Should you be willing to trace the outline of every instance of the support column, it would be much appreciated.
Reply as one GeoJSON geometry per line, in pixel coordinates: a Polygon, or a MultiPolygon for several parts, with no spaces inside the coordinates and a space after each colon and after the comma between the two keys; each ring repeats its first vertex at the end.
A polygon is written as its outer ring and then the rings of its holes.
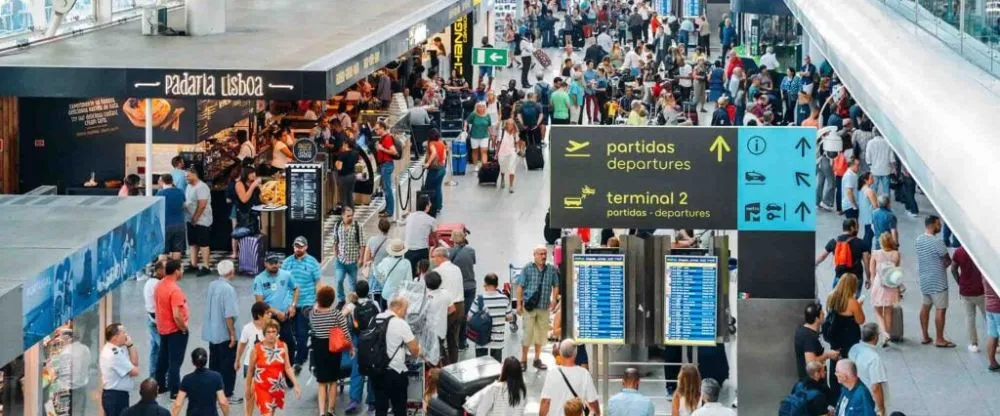
{"type": "Polygon", "coordinates": [[[152,165],[153,128],[152,99],[146,97],[145,102],[145,165],[144,180],[146,196],[153,196],[152,165]]]}

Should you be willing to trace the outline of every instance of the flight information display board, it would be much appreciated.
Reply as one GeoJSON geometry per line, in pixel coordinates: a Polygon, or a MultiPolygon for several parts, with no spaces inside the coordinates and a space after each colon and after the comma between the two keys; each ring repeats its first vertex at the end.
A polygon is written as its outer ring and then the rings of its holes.
{"type": "Polygon", "coordinates": [[[576,342],[592,344],[625,344],[625,307],[624,254],[573,254],[574,275],[573,302],[574,336],[576,342]]]}
{"type": "Polygon", "coordinates": [[[664,343],[670,345],[716,345],[718,288],[718,258],[714,256],[677,256],[667,255],[666,260],[665,302],[664,343]]]}

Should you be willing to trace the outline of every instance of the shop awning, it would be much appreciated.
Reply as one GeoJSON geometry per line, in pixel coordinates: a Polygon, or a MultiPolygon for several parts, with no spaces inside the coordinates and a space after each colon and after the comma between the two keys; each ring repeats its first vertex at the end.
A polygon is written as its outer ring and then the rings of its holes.
{"type": "MultiPolygon", "coordinates": [[[[133,22],[0,55],[0,95],[27,97],[98,97],[219,98],[326,99],[403,54],[431,34],[439,32],[456,19],[472,10],[482,0],[395,0],[391,2],[361,2],[354,0],[330,0],[311,2],[288,0],[227,0],[227,33],[199,37],[175,36],[142,36],[139,22],[133,22]]],[[[168,24],[175,27],[184,20],[183,9],[169,14],[168,24]]]]}
{"type": "Polygon", "coordinates": [[[9,362],[61,325],[93,307],[101,298],[144,267],[157,254],[163,251],[164,203],[161,197],[131,197],[0,195],[0,236],[0,264],[4,265],[0,275],[0,309],[6,313],[0,322],[0,364],[9,362]]]}

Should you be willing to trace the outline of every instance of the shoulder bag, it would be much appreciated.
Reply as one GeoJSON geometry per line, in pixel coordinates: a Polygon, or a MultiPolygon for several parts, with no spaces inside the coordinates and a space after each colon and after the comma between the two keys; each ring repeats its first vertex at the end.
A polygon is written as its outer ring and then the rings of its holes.
{"type": "MultiPolygon", "coordinates": [[[[574,397],[583,400],[575,391],[568,379],[560,367],[558,370],[564,381],[566,385],[574,397]]],[[[589,416],[590,412],[588,403],[584,402],[584,415],[589,416]]]]}
{"type": "MultiPolygon", "coordinates": [[[[545,283],[545,274],[548,269],[548,263],[542,271],[542,276],[538,285],[536,289],[529,298],[524,301],[524,310],[531,311],[539,307],[540,301],[541,301],[540,296],[543,286],[545,283]]],[[[528,266],[530,267],[534,267],[534,263],[528,266]]]]}

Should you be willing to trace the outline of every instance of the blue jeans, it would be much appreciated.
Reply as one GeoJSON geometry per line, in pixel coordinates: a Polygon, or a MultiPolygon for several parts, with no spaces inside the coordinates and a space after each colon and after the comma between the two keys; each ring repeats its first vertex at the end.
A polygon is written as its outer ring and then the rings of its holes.
{"type": "MultiPolygon", "coordinates": [[[[349,397],[351,402],[362,403],[362,396],[365,384],[367,384],[367,397],[365,401],[368,405],[374,405],[375,401],[375,397],[372,380],[369,377],[365,382],[365,376],[361,375],[359,371],[358,361],[356,357],[351,359],[352,363],[352,370],[350,378],[349,397]]],[[[358,340],[356,336],[352,336],[352,341],[356,348],[358,340]]]]}
{"type": "Polygon", "coordinates": [[[477,298],[477,291],[475,287],[468,289],[464,289],[464,310],[463,314],[460,318],[461,323],[459,331],[460,337],[459,342],[460,348],[467,348],[467,337],[465,336],[467,329],[467,322],[466,318],[473,304],[477,298]]]}
{"type": "Polygon", "coordinates": [[[160,336],[158,332],[155,320],[147,314],[147,326],[149,331],[150,343],[149,377],[155,378],[158,358],[160,347],[160,336]]]}
{"type": "Polygon", "coordinates": [[[353,291],[356,286],[358,270],[358,266],[357,263],[347,264],[343,263],[338,259],[335,264],[335,289],[338,303],[344,301],[346,293],[353,291]],[[349,278],[349,289],[345,283],[345,277],[349,278]]]}
{"type": "Polygon", "coordinates": [[[888,175],[881,176],[877,176],[873,175],[874,183],[872,187],[875,192],[877,196],[880,195],[890,195],[890,179],[888,175]]]}
{"type": "Polygon", "coordinates": [[[390,217],[394,214],[394,206],[393,183],[392,176],[394,168],[394,162],[385,162],[378,167],[382,178],[381,182],[381,186],[384,196],[386,205],[385,210],[390,217]]]}
{"type": "Polygon", "coordinates": [[[297,307],[295,317],[293,318],[294,322],[295,332],[294,336],[296,340],[295,344],[296,350],[294,356],[293,365],[301,365],[307,362],[309,352],[308,345],[308,341],[310,329],[310,321],[309,317],[312,306],[305,307],[297,307]]]}
{"type": "Polygon", "coordinates": [[[156,381],[160,386],[168,389],[172,395],[176,395],[179,390],[180,378],[180,368],[183,363],[185,357],[189,334],[180,332],[176,332],[162,336],[161,349],[158,357],[157,370],[155,377],[156,381]]]}
{"type": "Polygon", "coordinates": [[[431,212],[436,213],[440,211],[442,207],[443,193],[442,184],[443,186],[443,180],[446,174],[446,169],[444,167],[434,169],[429,167],[426,171],[426,179],[422,189],[432,191],[434,194],[431,202],[432,204],[431,212]]]}
{"type": "Polygon", "coordinates": [[[961,245],[948,226],[947,223],[942,222],[942,235],[944,243],[947,247],[953,248],[957,248],[961,246],[961,245]]]}

